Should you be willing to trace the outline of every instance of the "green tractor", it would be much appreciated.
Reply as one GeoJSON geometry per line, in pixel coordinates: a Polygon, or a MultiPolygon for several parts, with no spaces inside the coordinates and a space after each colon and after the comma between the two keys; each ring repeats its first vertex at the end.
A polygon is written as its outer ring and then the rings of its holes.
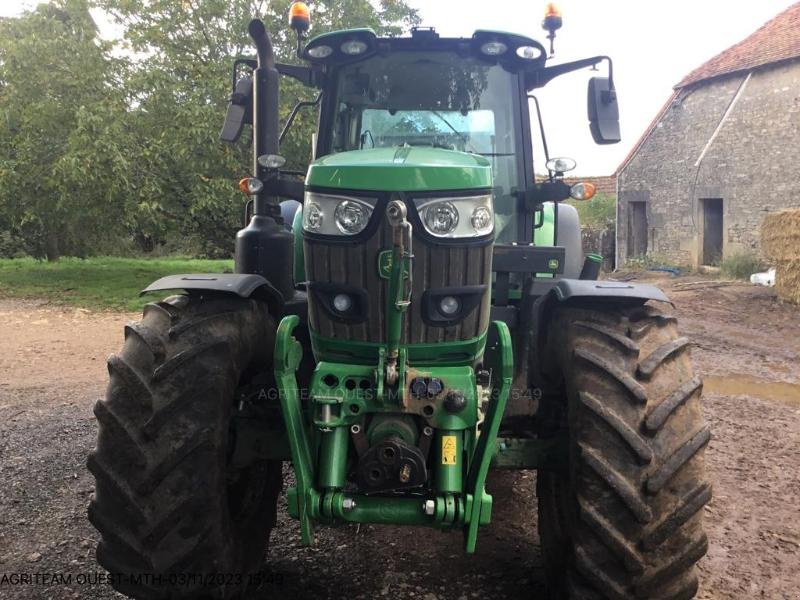
{"type": "MultiPolygon", "coordinates": [[[[404,525],[462,532],[465,553],[474,553],[483,527],[505,506],[486,491],[490,468],[537,470],[538,520],[548,588],[552,598],[692,598],[698,586],[695,564],[707,550],[701,515],[712,491],[704,476],[703,452],[710,436],[700,408],[701,381],[692,372],[688,340],[678,335],[675,319],[660,310],[667,297],[656,287],[598,280],[596,256],[583,257],[577,212],[562,200],[589,198],[591,185],[568,186],[562,178],[574,161],[548,158],[548,176],[535,182],[529,102],[532,92],[560,75],[606,63],[609,76],[590,79],[588,93],[590,129],[597,144],[619,142],[618,111],[610,58],[602,56],[551,66],[546,48],[532,38],[484,30],[466,38],[442,38],[433,29],[415,28],[408,37],[379,38],[369,29],[338,31],[307,40],[308,8],[295,2],[291,19],[305,66],[276,64],[269,35],[260,20],[249,25],[258,58],[235,61],[230,105],[221,138],[233,143],[248,123],[253,126],[254,174],[240,183],[252,200],[247,226],[237,234],[235,274],[175,275],[152,283],[144,292],[182,291],[145,307],[143,318],[126,326],[123,350],[109,359],[110,382],[106,397],[95,406],[100,436],[87,464],[97,481],[88,517],[102,535],[96,554],[118,591],[138,599],[239,596],[263,561],[288,463],[295,474],[286,499],[304,544],[313,544],[315,529],[342,522],[404,525]],[[291,77],[319,91],[314,157],[303,180],[282,169],[278,105],[280,77],[291,77]]],[[[551,44],[561,17],[551,12],[544,21],[551,44]]]]}

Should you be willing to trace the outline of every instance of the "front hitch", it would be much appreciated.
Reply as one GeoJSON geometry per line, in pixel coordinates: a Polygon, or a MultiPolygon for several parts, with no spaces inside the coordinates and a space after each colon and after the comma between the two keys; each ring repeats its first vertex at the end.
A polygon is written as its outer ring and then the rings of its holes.
{"type": "Polygon", "coordinates": [[[407,220],[407,208],[401,200],[392,200],[386,210],[387,220],[392,228],[393,239],[392,262],[386,306],[386,333],[387,345],[385,369],[385,383],[390,386],[396,385],[399,375],[397,366],[403,326],[403,317],[411,303],[412,283],[412,226],[407,220]]]}

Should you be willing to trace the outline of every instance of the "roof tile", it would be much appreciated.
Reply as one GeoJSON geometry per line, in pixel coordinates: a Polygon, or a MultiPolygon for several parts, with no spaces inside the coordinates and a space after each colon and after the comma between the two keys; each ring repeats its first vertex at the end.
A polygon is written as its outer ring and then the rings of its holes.
{"type": "Polygon", "coordinates": [[[675,88],[678,89],[694,83],[723,75],[754,68],[800,56],[800,2],[793,5],[766,23],[747,38],[724,51],[711,59],[687,75],[675,88]]]}

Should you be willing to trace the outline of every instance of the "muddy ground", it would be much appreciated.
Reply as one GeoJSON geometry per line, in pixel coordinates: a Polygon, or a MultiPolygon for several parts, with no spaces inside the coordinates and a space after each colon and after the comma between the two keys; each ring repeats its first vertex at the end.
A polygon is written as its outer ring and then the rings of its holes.
{"type": "MultiPolygon", "coordinates": [[[[797,599],[800,592],[800,309],[780,303],[770,290],[743,285],[692,289],[694,277],[660,280],[676,304],[683,332],[695,341],[693,356],[697,370],[705,377],[705,409],[715,435],[706,455],[715,497],[705,511],[711,549],[700,565],[703,583],[698,598],[797,599]]],[[[121,344],[122,325],[136,315],[67,309],[42,301],[0,300],[0,576],[15,573],[73,574],[72,585],[0,585],[0,598],[118,598],[105,584],[82,583],[99,571],[93,556],[97,536],[85,519],[85,510],[94,486],[83,465],[95,441],[95,423],[90,409],[105,389],[105,358],[121,344]]],[[[460,535],[414,529],[368,526],[320,530],[316,548],[300,548],[298,526],[282,514],[268,558],[273,580],[252,593],[251,598],[390,598],[449,599],[538,597],[543,590],[542,559],[536,533],[534,473],[496,473],[488,484],[495,497],[495,522],[481,531],[477,555],[462,557],[460,535]]]]}

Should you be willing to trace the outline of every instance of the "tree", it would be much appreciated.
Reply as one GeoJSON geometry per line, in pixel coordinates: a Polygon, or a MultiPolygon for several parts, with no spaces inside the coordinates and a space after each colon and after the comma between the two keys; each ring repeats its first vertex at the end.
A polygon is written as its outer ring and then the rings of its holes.
{"type": "Polygon", "coordinates": [[[126,111],[121,93],[119,64],[109,56],[110,46],[101,41],[85,0],[56,0],[51,4],[43,5],[19,18],[0,20],[0,215],[14,235],[23,235],[27,252],[54,260],[64,253],[84,255],[101,239],[121,232],[120,214],[125,208],[115,205],[127,185],[126,135],[121,124],[126,111]]]}
{"type": "MultiPolygon", "coordinates": [[[[128,131],[136,138],[128,156],[135,166],[132,217],[138,240],[161,240],[176,236],[191,238],[204,255],[230,255],[235,231],[240,226],[244,199],[236,188],[236,181],[250,171],[247,139],[234,147],[221,143],[218,138],[230,91],[230,71],[233,57],[254,53],[246,30],[250,19],[260,15],[272,35],[279,61],[296,62],[294,38],[286,23],[291,0],[265,1],[249,0],[96,0],[96,5],[109,13],[124,28],[126,49],[132,54],[126,86],[131,100],[128,131]]],[[[313,3],[314,33],[356,26],[370,26],[382,34],[399,34],[403,29],[418,22],[417,14],[401,0],[383,0],[377,8],[366,0],[327,0],[313,3]]],[[[287,168],[303,169],[310,159],[310,141],[315,116],[309,110],[299,116],[281,151],[288,160],[287,168]]],[[[281,119],[285,119],[296,101],[313,99],[316,93],[285,77],[282,81],[281,119]]]]}

